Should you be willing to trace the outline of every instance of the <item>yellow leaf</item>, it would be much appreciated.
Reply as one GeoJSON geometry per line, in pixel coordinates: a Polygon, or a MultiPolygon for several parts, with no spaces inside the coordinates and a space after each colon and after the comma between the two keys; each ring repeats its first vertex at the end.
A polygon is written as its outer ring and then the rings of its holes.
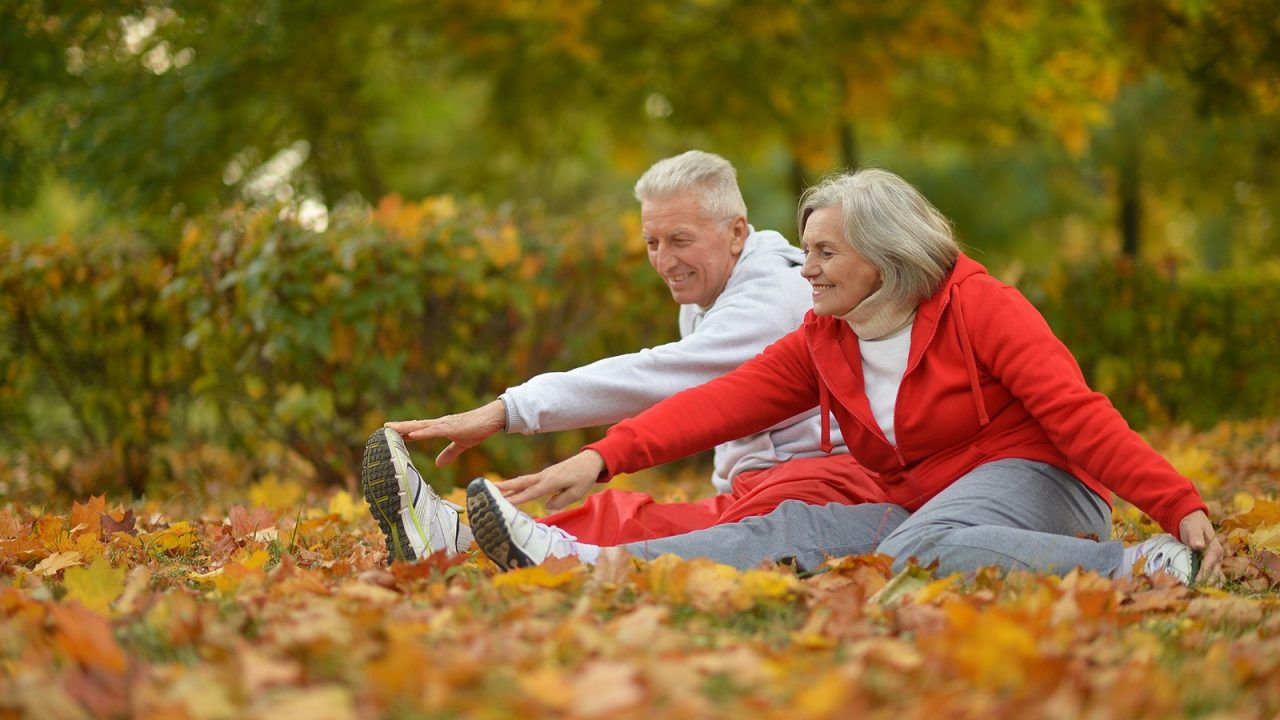
{"type": "Polygon", "coordinates": [[[1274,552],[1280,553],[1280,525],[1273,525],[1261,528],[1249,534],[1249,544],[1255,551],[1259,549],[1265,549],[1274,552]]]}
{"type": "Polygon", "coordinates": [[[197,538],[192,527],[185,521],[179,521],[160,531],[153,533],[149,533],[144,536],[145,543],[156,552],[164,553],[171,551],[185,551],[189,549],[197,542],[197,538]]]}
{"type": "Polygon", "coordinates": [[[123,568],[117,569],[112,567],[109,561],[104,556],[98,556],[88,568],[77,567],[68,569],[65,575],[64,583],[67,590],[67,598],[77,600],[87,608],[101,614],[109,614],[110,605],[123,592],[125,572],[123,568]]]}
{"type": "Polygon", "coordinates": [[[273,474],[267,474],[261,482],[255,484],[250,488],[249,495],[251,502],[254,506],[262,506],[277,511],[288,509],[297,505],[301,500],[304,494],[304,489],[298,483],[290,481],[281,481],[273,474]]]}
{"type": "Polygon", "coordinates": [[[674,555],[663,555],[648,563],[646,575],[650,590],[654,594],[671,602],[679,604],[686,602],[686,592],[690,571],[690,564],[682,559],[674,555]]]}
{"type": "Polygon", "coordinates": [[[498,575],[493,580],[493,585],[497,587],[530,588],[556,588],[571,584],[579,578],[581,573],[580,567],[566,571],[553,574],[542,566],[534,566],[527,568],[521,568],[498,575]]]}
{"type": "Polygon", "coordinates": [[[365,516],[367,512],[363,503],[358,505],[353,500],[350,494],[344,490],[340,490],[331,497],[328,506],[328,513],[337,515],[345,522],[354,522],[365,516]]]}
{"type": "Polygon", "coordinates": [[[928,584],[923,588],[915,592],[912,596],[913,601],[919,604],[924,604],[932,602],[958,580],[960,579],[960,574],[953,574],[944,578],[932,582],[928,584]]]}
{"type": "Polygon", "coordinates": [[[67,552],[57,552],[47,557],[38,564],[32,571],[33,574],[45,576],[51,576],[64,569],[82,564],[81,563],[81,553],[76,551],[71,551],[67,552]]]}
{"type": "Polygon", "coordinates": [[[798,579],[793,575],[775,571],[759,570],[752,570],[743,574],[740,583],[743,590],[753,599],[785,599],[799,592],[801,585],[798,579]]]}
{"type": "Polygon", "coordinates": [[[933,570],[913,564],[905,568],[891,579],[888,583],[873,595],[870,600],[887,606],[896,604],[906,597],[926,587],[932,575],[933,570]]]}

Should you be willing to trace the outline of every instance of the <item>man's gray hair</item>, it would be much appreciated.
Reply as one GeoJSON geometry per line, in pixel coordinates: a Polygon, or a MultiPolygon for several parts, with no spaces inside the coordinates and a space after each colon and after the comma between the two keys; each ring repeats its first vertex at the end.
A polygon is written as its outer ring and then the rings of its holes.
{"type": "Polygon", "coordinates": [[[658,161],[639,178],[634,189],[635,197],[642,202],[683,194],[692,191],[700,193],[702,211],[712,220],[729,220],[739,216],[746,217],[747,210],[736,180],[736,171],[732,164],[718,155],[696,150],[691,150],[682,154],[658,161]]]}
{"type": "Polygon", "coordinates": [[[901,306],[914,306],[937,291],[961,252],[951,222],[914,187],[896,174],[876,167],[832,175],[805,191],[800,201],[797,218],[801,236],[810,214],[817,209],[839,205],[842,209],[842,229],[846,241],[880,272],[883,284],[877,293],[882,301],[901,306]]]}

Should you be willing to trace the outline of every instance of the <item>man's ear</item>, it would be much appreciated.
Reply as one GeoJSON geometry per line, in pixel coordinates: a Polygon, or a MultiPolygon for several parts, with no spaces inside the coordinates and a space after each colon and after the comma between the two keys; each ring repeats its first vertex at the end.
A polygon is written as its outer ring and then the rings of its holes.
{"type": "Polygon", "coordinates": [[[749,227],[746,218],[740,215],[732,220],[730,228],[732,234],[731,243],[731,252],[734,257],[740,256],[745,246],[745,241],[749,234],[749,227]]]}

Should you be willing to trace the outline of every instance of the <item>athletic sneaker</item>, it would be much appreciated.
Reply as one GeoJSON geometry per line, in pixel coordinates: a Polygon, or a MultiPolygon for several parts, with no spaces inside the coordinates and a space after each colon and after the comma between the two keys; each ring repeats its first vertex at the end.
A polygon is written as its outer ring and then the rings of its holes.
{"type": "Polygon", "coordinates": [[[479,477],[471,481],[467,489],[467,508],[477,543],[489,558],[505,570],[539,564],[549,557],[561,557],[576,556],[584,545],[577,542],[575,537],[558,527],[541,524],[506,500],[496,486],[486,479],[479,477]]]}
{"type": "Polygon", "coordinates": [[[466,550],[472,542],[472,531],[458,519],[461,507],[440,497],[422,477],[414,465],[402,438],[397,431],[384,427],[374,431],[367,441],[362,462],[362,488],[372,513],[385,535],[389,563],[395,560],[414,561],[443,549],[450,556],[466,550]]]}
{"type": "Polygon", "coordinates": [[[1168,534],[1161,534],[1150,538],[1134,546],[1125,549],[1123,573],[1127,575],[1135,562],[1141,559],[1145,562],[1143,568],[1148,575],[1163,570],[1188,585],[1192,584],[1199,570],[1201,555],[1168,534]]]}

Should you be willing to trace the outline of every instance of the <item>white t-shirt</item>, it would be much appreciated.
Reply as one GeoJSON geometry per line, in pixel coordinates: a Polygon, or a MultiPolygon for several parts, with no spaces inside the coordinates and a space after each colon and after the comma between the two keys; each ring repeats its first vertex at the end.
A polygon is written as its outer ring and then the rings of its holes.
{"type": "Polygon", "coordinates": [[[912,322],[890,336],[875,340],[859,340],[865,390],[874,418],[891,444],[897,446],[894,425],[895,407],[899,388],[905,372],[909,354],[912,322]]]}

